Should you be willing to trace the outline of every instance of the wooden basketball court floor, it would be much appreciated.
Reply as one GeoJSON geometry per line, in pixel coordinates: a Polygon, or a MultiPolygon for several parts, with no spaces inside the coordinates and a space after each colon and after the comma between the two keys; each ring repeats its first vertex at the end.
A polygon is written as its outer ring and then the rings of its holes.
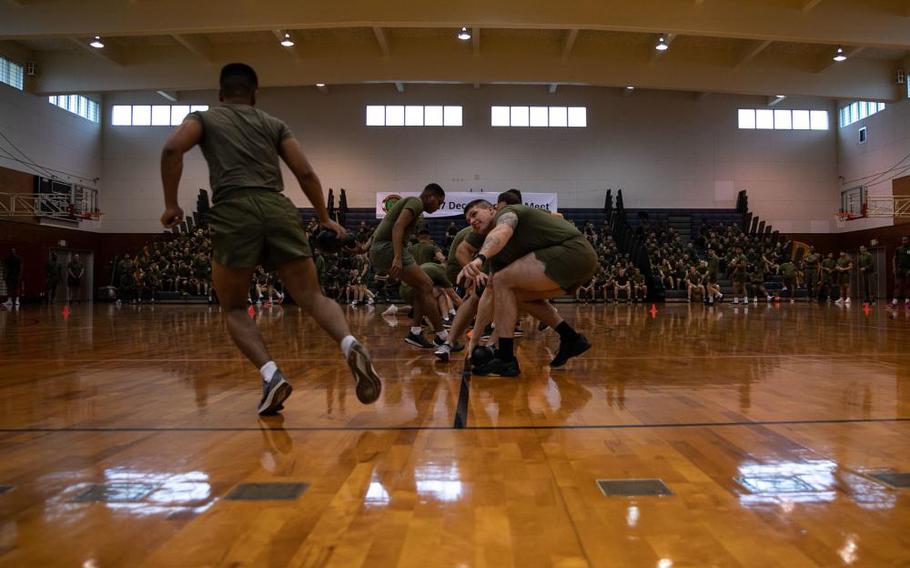
{"type": "Polygon", "coordinates": [[[800,304],[733,309],[730,304],[714,309],[684,305],[665,306],[561,305],[560,309],[596,346],[562,371],[545,366],[557,342],[553,332],[531,331],[516,343],[523,373],[519,379],[462,378],[462,361],[443,364],[403,343],[407,322],[361,308],[346,308],[356,334],[370,347],[386,380],[382,397],[374,406],[359,405],[338,348],[295,308],[260,310],[256,316],[276,358],[296,387],[282,418],[256,419],[260,377],[229,343],[216,307],[77,305],[66,318],[59,306],[0,312],[0,566],[651,566],[661,568],[688,566],[910,566],[910,490],[894,487],[907,478],[875,474],[910,472],[910,317],[902,308],[893,319],[886,310],[800,304]],[[600,480],[659,479],[668,495],[625,495],[656,492],[653,483],[609,484],[621,494],[606,496],[596,482],[600,480]]]}

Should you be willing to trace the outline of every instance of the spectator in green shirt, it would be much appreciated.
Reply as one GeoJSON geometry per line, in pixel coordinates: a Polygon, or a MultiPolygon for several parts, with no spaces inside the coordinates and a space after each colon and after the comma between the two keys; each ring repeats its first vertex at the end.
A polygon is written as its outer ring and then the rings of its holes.
{"type": "Polygon", "coordinates": [[[865,246],[860,245],[858,261],[860,281],[863,291],[865,302],[875,303],[876,298],[872,288],[875,286],[875,267],[874,260],[872,255],[865,246]]]}
{"type": "Polygon", "coordinates": [[[797,270],[795,264],[789,259],[788,259],[780,265],[780,273],[783,279],[785,289],[789,291],[790,303],[794,303],[797,285],[796,278],[797,270]]]}
{"type": "Polygon", "coordinates": [[[910,238],[904,235],[901,239],[901,246],[897,248],[893,260],[894,280],[894,293],[892,303],[893,308],[897,306],[899,298],[904,298],[905,305],[910,305],[910,297],[908,297],[908,286],[910,286],[910,238]]]}

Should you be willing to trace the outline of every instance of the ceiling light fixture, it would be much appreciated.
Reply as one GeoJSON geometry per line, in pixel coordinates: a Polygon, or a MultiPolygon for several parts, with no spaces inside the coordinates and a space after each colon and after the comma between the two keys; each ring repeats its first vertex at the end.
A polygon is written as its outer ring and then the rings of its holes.
{"type": "Polygon", "coordinates": [[[625,86],[626,90],[631,91],[635,90],[635,87],[631,85],[625,86]]]}
{"type": "Polygon", "coordinates": [[[471,39],[471,34],[467,27],[463,26],[458,33],[457,36],[458,40],[466,41],[471,39]]]}
{"type": "Polygon", "coordinates": [[[318,88],[322,88],[325,87],[325,83],[316,83],[316,87],[318,88]]]}
{"type": "Polygon", "coordinates": [[[835,54],[833,58],[834,61],[838,62],[842,62],[846,60],[847,58],[842,47],[838,46],[835,54]]]}
{"type": "Polygon", "coordinates": [[[655,49],[659,51],[665,51],[669,49],[669,46],[666,41],[665,36],[661,34],[656,45],[655,44],[655,49]]]}
{"type": "Polygon", "coordinates": [[[295,45],[294,41],[290,37],[289,33],[285,32],[284,36],[280,43],[283,47],[292,47],[295,45]]]}
{"type": "Polygon", "coordinates": [[[104,44],[101,39],[97,34],[89,44],[92,47],[98,49],[104,48],[104,44]]]}

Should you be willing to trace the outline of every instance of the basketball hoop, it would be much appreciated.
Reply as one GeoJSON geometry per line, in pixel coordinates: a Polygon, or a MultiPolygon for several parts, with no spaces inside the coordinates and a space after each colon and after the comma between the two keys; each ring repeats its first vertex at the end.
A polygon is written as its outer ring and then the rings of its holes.
{"type": "Polygon", "coordinates": [[[846,211],[841,210],[837,212],[834,216],[836,224],[838,228],[845,228],[847,222],[863,217],[863,215],[857,215],[853,213],[846,211]]]}
{"type": "Polygon", "coordinates": [[[80,220],[100,221],[103,217],[103,213],[99,211],[87,211],[80,214],[80,220]]]}

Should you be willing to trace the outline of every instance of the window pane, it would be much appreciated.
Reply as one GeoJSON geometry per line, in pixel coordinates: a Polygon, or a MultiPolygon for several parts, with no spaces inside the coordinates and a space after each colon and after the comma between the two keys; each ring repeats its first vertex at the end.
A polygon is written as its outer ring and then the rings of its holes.
{"type": "Polygon", "coordinates": [[[568,125],[567,107],[549,107],[549,127],[567,127],[568,125]]]}
{"type": "Polygon", "coordinates": [[[209,110],[209,105],[192,105],[190,111],[193,112],[200,112],[209,110]]]}
{"type": "Polygon", "coordinates": [[[886,106],[886,103],[880,102],[878,104],[878,111],[882,111],[885,110],[886,106]]]}
{"type": "Polygon", "coordinates": [[[463,126],[463,111],[462,106],[444,106],[444,126],[463,126]]]}
{"type": "Polygon", "coordinates": [[[424,109],[424,126],[443,126],[443,106],[426,106],[424,109]]]}
{"type": "Polygon", "coordinates": [[[868,109],[868,103],[863,101],[859,103],[859,118],[862,119],[866,118],[869,114],[868,109]]]}
{"type": "Polygon", "coordinates": [[[151,123],[151,107],[148,105],[133,105],[133,118],[132,122],[133,126],[149,126],[151,123]]]}
{"type": "Polygon", "coordinates": [[[811,125],[811,130],[828,130],[829,126],[828,119],[828,111],[811,111],[810,115],[811,125]]]}
{"type": "Polygon", "coordinates": [[[491,126],[496,127],[508,127],[510,124],[510,111],[509,107],[503,106],[491,106],[491,126]]]}
{"type": "Polygon", "coordinates": [[[759,129],[773,129],[774,120],[773,117],[773,111],[769,109],[756,109],[756,127],[759,129]]]}
{"type": "Polygon", "coordinates": [[[366,126],[385,126],[385,107],[380,105],[367,105],[366,110],[366,126]]]}
{"type": "Polygon", "coordinates": [[[152,126],[169,126],[171,122],[171,108],[167,105],[156,105],[152,107],[152,126]]]}
{"type": "Polygon", "coordinates": [[[810,130],[810,113],[806,110],[794,110],[792,113],[792,125],[794,130],[810,130]]]}
{"type": "Polygon", "coordinates": [[[548,107],[530,107],[529,112],[529,124],[533,127],[548,127],[548,122],[549,112],[548,107]]]}
{"type": "Polygon", "coordinates": [[[386,126],[404,126],[404,105],[390,105],[386,107],[386,126]]]}
{"type": "Polygon", "coordinates": [[[114,126],[131,126],[131,106],[127,105],[114,105],[112,109],[112,119],[111,124],[114,126]]]}
{"type": "Polygon", "coordinates": [[[789,130],[792,128],[791,123],[791,110],[774,110],[774,124],[776,130],[789,130]]]}
{"type": "Polygon", "coordinates": [[[514,106],[510,108],[510,125],[513,127],[527,127],[529,124],[529,108],[525,106],[514,106]]]}
{"type": "Polygon", "coordinates": [[[173,126],[177,126],[181,124],[187,115],[190,111],[190,107],[186,105],[175,105],[171,107],[171,115],[170,124],[173,126]]]}
{"type": "Polygon", "coordinates": [[[568,107],[568,127],[587,127],[586,118],[586,107],[568,107]]]}
{"type": "Polygon", "coordinates": [[[405,107],[405,126],[424,126],[424,117],[423,106],[409,105],[405,107]]]}
{"type": "Polygon", "coordinates": [[[752,109],[738,109],[738,129],[755,129],[755,111],[752,109]]]}

